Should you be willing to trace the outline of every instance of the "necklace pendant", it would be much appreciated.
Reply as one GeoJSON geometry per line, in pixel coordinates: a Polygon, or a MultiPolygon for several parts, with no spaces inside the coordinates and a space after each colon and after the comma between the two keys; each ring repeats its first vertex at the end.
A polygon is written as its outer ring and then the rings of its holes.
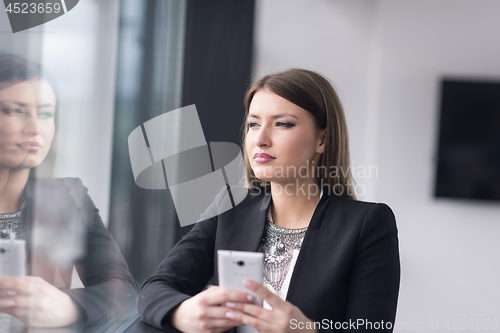
{"type": "Polygon", "coordinates": [[[286,246],[283,240],[281,238],[276,244],[276,249],[277,255],[280,255],[284,253],[286,249],[286,246]]]}

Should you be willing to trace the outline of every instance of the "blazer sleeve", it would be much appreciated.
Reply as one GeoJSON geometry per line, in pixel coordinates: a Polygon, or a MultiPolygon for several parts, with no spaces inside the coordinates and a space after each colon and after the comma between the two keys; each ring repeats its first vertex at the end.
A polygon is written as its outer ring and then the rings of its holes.
{"type": "Polygon", "coordinates": [[[218,215],[218,207],[224,197],[221,192],[203,215],[213,216],[195,224],[191,231],[178,242],[167,256],[160,264],[156,272],[143,283],[139,296],[138,309],[142,320],[151,325],[169,331],[177,331],[171,324],[171,316],[174,310],[185,300],[201,292],[214,275],[214,254],[218,215]]]}
{"type": "Polygon", "coordinates": [[[129,316],[135,312],[138,295],[138,287],[129,270],[127,264],[111,234],[104,225],[98,211],[90,197],[86,188],[80,180],[76,178],[73,183],[75,199],[81,211],[87,231],[86,244],[84,254],[76,264],[76,268],[85,288],[64,290],[80,307],[83,313],[83,324],[88,325],[104,325],[111,320],[129,316]]]}
{"type": "Polygon", "coordinates": [[[357,248],[350,272],[348,299],[346,314],[346,322],[355,322],[361,325],[351,331],[362,332],[392,332],[392,327],[395,319],[400,280],[400,266],[397,231],[394,214],[386,204],[375,204],[367,213],[362,224],[357,248]]]}

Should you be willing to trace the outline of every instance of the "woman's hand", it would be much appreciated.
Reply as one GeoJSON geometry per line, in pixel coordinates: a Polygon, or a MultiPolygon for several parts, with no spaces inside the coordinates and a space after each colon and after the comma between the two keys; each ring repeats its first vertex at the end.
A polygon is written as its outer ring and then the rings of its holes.
{"type": "Polygon", "coordinates": [[[212,286],[206,290],[182,302],[172,315],[172,325],[179,330],[183,332],[193,333],[204,332],[223,332],[233,327],[242,325],[242,323],[236,320],[230,319],[225,315],[229,312],[233,312],[233,310],[223,305],[227,302],[242,304],[250,303],[255,298],[251,295],[243,292],[222,290],[217,286],[212,286]]]}
{"type": "MultiPolygon", "coordinates": [[[[244,280],[245,285],[272,306],[272,310],[267,310],[260,306],[252,304],[234,303],[225,304],[237,311],[231,311],[226,314],[227,318],[237,321],[255,328],[261,333],[270,332],[274,333],[289,332],[318,332],[314,329],[309,330],[307,329],[299,330],[291,328],[290,323],[292,319],[295,319],[297,324],[303,323],[304,327],[308,327],[306,323],[313,322],[303,314],[300,309],[289,302],[283,300],[278,296],[269,291],[267,288],[251,280],[244,280]]],[[[315,327],[313,325],[309,327],[315,327]]]]}
{"type": "Polygon", "coordinates": [[[4,278],[0,279],[0,312],[8,313],[18,318],[29,326],[36,327],[60,327],[69,325],[75,322],[79,319],[79,314],[78,307],[68,295],[39,277],[30,276],[26,276],[24,280],[16,278],[4,278]]]}

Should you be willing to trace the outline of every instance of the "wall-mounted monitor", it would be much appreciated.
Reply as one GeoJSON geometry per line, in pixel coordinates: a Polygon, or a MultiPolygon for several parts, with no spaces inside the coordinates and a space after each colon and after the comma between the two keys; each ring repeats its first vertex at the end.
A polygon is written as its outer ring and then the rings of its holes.
{"type": "Polygon", "coordinates": [[[437,160],[437,170],[435,180],[435,197],[441,197],[495,201],[500,201],[500,81],[443,79],[441,83],[439,136],[437,160]]]}

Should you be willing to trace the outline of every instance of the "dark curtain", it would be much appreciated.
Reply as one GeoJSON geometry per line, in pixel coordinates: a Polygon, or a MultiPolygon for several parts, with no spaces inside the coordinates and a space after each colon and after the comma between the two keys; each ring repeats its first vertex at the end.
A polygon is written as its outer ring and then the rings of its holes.
{"type": "Polygon", "coordinates": [[[243,97],[250,82],[253,36],[254,0],[195,1],[159,0],[138,1],[121,0],[120,31],[118,50],[112,174],[109,226],[129,264],[131,272],[140,284],[151,275],[181,236],[190,230],[192,226],[180,227],[169,190],[148,190],[140,188],[135,184],[129,158],[127,137],[132,131],[146,121],[168,111],[192,104],[196,105],[207,142],[223,141],[240,144],[240,131],[244,116],[243,97]]]}

